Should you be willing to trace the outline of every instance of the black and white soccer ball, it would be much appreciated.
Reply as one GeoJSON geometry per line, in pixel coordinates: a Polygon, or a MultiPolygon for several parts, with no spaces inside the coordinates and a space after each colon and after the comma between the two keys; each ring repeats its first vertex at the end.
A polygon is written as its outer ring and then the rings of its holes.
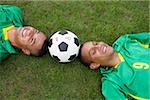
{"type": "Polygon", "coordinates": [[[80,46],[79,38],[72,32],[67,30],[63,30],[65,31],[59,31],[55,33],[49,38],[48,43],[48,49],[49,53],[51,56],[53,58],[60,62],[64,63],[73,61],[78,55],[80,46]]]}

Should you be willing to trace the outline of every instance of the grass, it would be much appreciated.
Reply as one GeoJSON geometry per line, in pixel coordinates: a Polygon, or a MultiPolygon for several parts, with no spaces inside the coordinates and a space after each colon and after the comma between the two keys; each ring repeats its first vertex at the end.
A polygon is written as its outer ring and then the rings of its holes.
{"type": "MultiPolygon", "coordinates": [[[[14,5],[18,6],[23,9],[24,13],[25,22],[37,28],[43,32],[48,36],[59,30],[64,29],[68,29],[76,33],[82,43],[86,41],[91,40],[103,41],[109,44],[111,44],[121,35],[128,33],[136,33],[145,31],[149,31],[149,1],[1,1],[0,4],[14,5]]],[[[101,92],[101,76],[98,70],[93,71],[85,67],[80,63],[78,59],[68,64],[62,64],[58,63],[51,58],[48,54],[40,58],[26,56],[21,53],[18,55],[13,55],[4,61],[0,66],[0,96],[1,100],[102,100],[103,98],[101,92]]]]}

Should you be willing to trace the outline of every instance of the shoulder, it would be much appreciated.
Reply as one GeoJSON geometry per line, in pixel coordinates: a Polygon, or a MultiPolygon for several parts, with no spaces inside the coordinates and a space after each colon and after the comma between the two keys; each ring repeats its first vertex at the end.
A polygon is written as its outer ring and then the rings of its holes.
{"type": "Polygon", "coordinates": [[[21,13],[22,12],[21,8],[20,8],[16,6],[8,5],[0,5],[0,8],[4,10],[9,10],[10,11],[17,12],[21,13]]]}

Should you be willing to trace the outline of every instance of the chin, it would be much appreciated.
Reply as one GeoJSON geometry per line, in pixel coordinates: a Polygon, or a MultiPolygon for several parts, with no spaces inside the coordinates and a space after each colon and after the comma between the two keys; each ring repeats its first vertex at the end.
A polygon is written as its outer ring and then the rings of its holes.
{"type": "Polygon", "coordinates": [[[110,46],[108,48],[108,52],[110,55],[115,53],[114,49],[110,46]]]}

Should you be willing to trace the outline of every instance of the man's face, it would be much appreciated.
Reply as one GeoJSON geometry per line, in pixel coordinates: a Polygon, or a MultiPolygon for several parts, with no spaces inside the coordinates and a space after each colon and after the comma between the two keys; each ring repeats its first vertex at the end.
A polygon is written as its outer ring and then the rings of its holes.
{"type": "Polygon", "coordinates": [[[28,26],[26,27],[20,27],[16,30],[15,39],[16,43],[22,50],[25,54],[30,55],[31,53],[33,54],[37,52],[37,50],[41,49],[45,39],[46,39],[46,37],[43,33],[36,29],[32,27],[28,26]]]}
{"type": "Polygon", "coordinates": [[[106,64],[104,63],[108,63],[107,62],[113,54],[114,52],[113,48],[107,44],[103,42],[98,42],[92,41],[94,42],[88,42],[84,43],[84,44],[81,51],[81,55],[84,59],[92,62],[97,63],[104,65],[106,64]]]}

